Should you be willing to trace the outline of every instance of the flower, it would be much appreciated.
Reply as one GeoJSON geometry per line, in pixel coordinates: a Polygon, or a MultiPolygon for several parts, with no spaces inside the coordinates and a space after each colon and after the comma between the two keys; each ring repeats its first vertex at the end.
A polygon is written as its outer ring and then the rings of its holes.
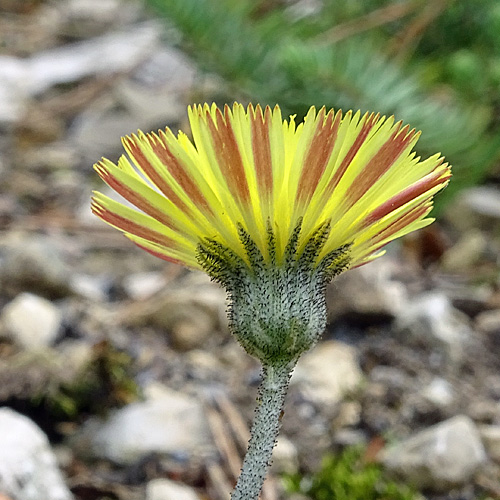
{"type": "Polygon", "coordinates": [[[244,107],[235,103],[232,108],[226,105],[222,112],[215,104],[189,107],[188,111],[193,137],[193,142],[181,131],[176,138],[170,129],[148,134],[139,132],[122,140],[131,162],[123,155],[116,165],[105,158],[95,165],[96,171],[107,184],[143,212],[137,211],[98,192],[93,195],[92,208],[96,215],[121,231],[137,245],[160,258],[198,268],[197,249],[200,242],[209,237],[247,260],[238,230],[240,224],[268,260],[267,232],[270,225],[275,235],[277,261],[282,260],[286,245],[300,218],[302,224],[298,245],[300,252],[321,224],[329,223],[329,232],[317,261],[333,250],[350,244],[350,267],[359,266],[381,255],[380,249],[390,241],[429,224],[434,220],[426,217],[432,207],[432,197],[446,185],[450,176],[450,169],[438,153],[422,162],[412,150],[420,134],[401,123],[374,113],[364,114],[311,108],[302,123],[296,125],[293,117],[283,122],[279,108],[244,107]]]}

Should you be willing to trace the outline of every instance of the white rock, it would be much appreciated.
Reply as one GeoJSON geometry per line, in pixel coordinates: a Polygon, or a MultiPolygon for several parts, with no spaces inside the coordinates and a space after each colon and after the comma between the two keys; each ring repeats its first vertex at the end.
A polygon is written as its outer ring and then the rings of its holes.
{"type": "Polygon", "coordinates": [[[50,346],[56,340],[61,325],[62,315],[59,309],[49,301],[38,296],[28,293],[24,293],[19,295],[12,301],[5,306],[0,316],[0,320],[5,332],[16,344],[25,349],[32,350],[50,346]]]}
{"type": "Polygon", "coordinates": [[[68,488],[64,483],[63,478],[56,464],[56,459],[43,432],[29,419],[7,408],[1,408],[0,413],[0,491],[15,500],[69,500],[73,498],[68,488]]]}
{"type": "Polygon", "coordinates": [[[275,474],[281,474],[286,473],[291,474],[296,473],[299,467],[298,452],[296,447],[290,440],[281,435],[278,439],[272,455],[272,462],[271,471],[275,474]]]}
{"type": "Polygon", "coordinates": [[[321,342],[299,360],[291,379],[291,385],[299,385],[307,397],[317,404],[334,405],[339,402],[346,393],[356,388],[362,380],[362,373],[358,365],[356,348],[344,343],[335,341],[321,342]]]}
{"type": "Polygon", "coordinates": [[[201,347],[214,332],[227,330],[227,318],[225,312],[226,307],[224,290],[210,282],[204,281],[193,285],[186,286],[182,289],[176,289],[170,288],[163,293],[154,295],[143,301],[124,319],[125,323],[132,326],[146,324],[155,326],[167,332],[174,347],[179,350],[185,351],[201,347]]]}
{"type": "Polygon", "coordinates": [[[475,213],[495,218],[500,218],[500,190],[493,187],[481,186],[483,187],[475,187],[467,189],[462,193],[462,197],[468,207],[475,213]]]}
{"type": "Polygon", "coordinates": [[[185,485],[166,479],[156,479],[149,482],[146,487],[146,500],[200,500],[200,498],[193,489],[185,485]]]}
{"type": "Polygon", "coordinates": [[[462,190],[447,207],[446,212],[446,217],[449,222],[461,232],[480,229],[490,229],[497,226],[500,219],[500,189],[490,186],[477,186],[462,190]]]}
{"type": "Polygon", "coordinates": [[[488,244],[488,239],[482,232],[476,229],[473,229],[464,233],[458,242],[445,252],[441,260],[441,265],[443,269],[449,272],[462,272],[468,269],[479,261],[482,257],[482,255],[488,244]]]}
{"type": "Polygon", "coordinates": [[[162,273],[156,272],[141,272],[131,274],[126,277],[123,282],[123,285],[127,293],[132,299],[139,300],[147,298],[161,291],[166,286],[166,280],[162,273]]]}
{"type": "Polygon", "coordinates": [[[486,450],[488,455],[496,462],[500,463],[500,425],[484,425],[479,428],[480,434],[486,450]]]}
{"type": "Polygon", "coordinates": [[[436,377],[421,392],[423,397],[428,401],[441,408],[446,407],[450,405],[454,402],[455,398],[455,393],[451,384],[447,381],[439,377],[436,377]]]}
{"type": "Polygon", "coordinates": [[[449,299],[443,293],[431,292],[420,296],[409,302],[406,308],[398,317],[396,323],[396,329],[400,331],[403,336],[409,336],[411,341],[424,342],[432,347],[442,350],[450,362],[459,362],[463,355],[466,341],[473,335],[467,323],[467,317],[452,307],[449,299]]]}
{"type": "Polygon", "coordinates": [[[407,293],[404,286],[392,278],[397,264],[390,258],[376,259],[370,266],[365,266],[352,270],[348,273],[344,273],[334,280],[328,288],[327,295],[329,323],[346,316],[362,324],[387,322],[393,319],[401,311],[405,310],[407,299],[407,293]]]}
{"type": "Polygon", "coordinates": [[[145,401],[133,403],[117,411],[103,424],[92,421],[84,431],[84,438],[90,439],[90,445],[94,456],[110,459],[119,464],[132,464],[147,454],[155,452],[168,454],[189,455],[195,453],[208,452],[211,448],[211,439],[202,405],[198,400],[161,386],[149,390],[145,401]]]}
{"type": "Polygon", "coordinates": [[[0,288],[7,296],[14,297],[19,293],[25,291],[52,298],[61,298],[68,295],[71,270],[65,260],[61,247],[66,245],[67,241],[59,241],[55,239],[38,235],[31,235],[23,233],[11,233],[6,240],[4,239],[1,243],[4,248],[4,257],[0,267],[0,288]]]}
{"type": "Polygon", "coordinates": [[[486,454],[477,429],[472,420],[468,417],[460,415],[452,418],[425,430],[386,450],[382,454],[382,460],[384,465],[390,472],[406,481],[414,484],[419,488],[428,488],[438,491],[442,491],[468,483],[475,472],[486,459],[486,454]]]}

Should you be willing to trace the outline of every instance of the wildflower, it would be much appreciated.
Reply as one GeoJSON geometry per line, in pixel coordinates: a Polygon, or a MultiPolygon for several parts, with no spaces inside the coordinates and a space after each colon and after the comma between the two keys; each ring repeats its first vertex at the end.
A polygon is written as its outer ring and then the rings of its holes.
{"type": "Polygon", "coordinates": [[[239,227],[247,233],[268,262],[271,258],[267,248],[268,228],[272,229],[276,242],[276,259],[279,264],[299,219],[302,223],[297,247],[300,252],[320,226],[328,224],[328,232],[317,262],[329,252],[348,244],[350,267],[361,265],[381,255],[380,249],[390,241],[433,222],[426,216],[431,208],[433,195],[445,186],[450,175],[449,169],[438,154],[422,162],[412,150],[420,134],[392,119],[373,114],[348,113],[310,109],[303,123],[296,125],[293,117],[283,122],[279,108],[244,107],[239,104],[219,110],[214,104],[188,108],[194,142],[181,132],[176,138],[169,129],[149,134],[139,133],[123,139],[123,145],[134,165],[123,155],[116,165],[104,158],[95,168],[104,181],[144,213],[137,212],[96,192],[93,204],[94,212],[104,220],[122,231],[135,243],[158,257],[195,268],[202,267],[196,257],[198,245],[207,238],[216,241],[246,260],[245,248],[241,241],[239,227]]]}
{"type": "Polygon", "coordinates": [[[121,231],[138,246],[163,259],[204,270],[228,290],[231,329],[245,349],[263,362],[264,376],[261,388],[261,405],[257,413],[248,452],[233,499],[257,499],[279,427],[279,416],[291,371],[300,355],[317,341],[326,324],[325,286],[332,277],[349,268],[362,265],[382,255],[384,246],[391,241],[431,223],[433,219],[427,217],[432,207],[433,196],[448,184],[450,169],[438,153],[422,161],[412,150],[420,134],[401,123],[374,113],[364,114],[311,108],[302,123],[296,124],[293,117],[283,121],[279,107],[225,106],[223,110],[206,104],[188,109],[193,141],[180,131],[177,137],[168,129],[150,134],[138,133],[122,140],[129,159],[122,155],[117,164],[105,159],[95,165],[98,174],[113,189],[140,211],[120,203],[100,193],[95,193],[91,206],[96,215],[121,231]]]}

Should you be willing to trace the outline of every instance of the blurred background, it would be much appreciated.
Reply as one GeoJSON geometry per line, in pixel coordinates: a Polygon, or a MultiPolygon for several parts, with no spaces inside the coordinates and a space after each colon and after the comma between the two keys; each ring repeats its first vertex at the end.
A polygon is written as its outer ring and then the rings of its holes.
{"type": "Polygon", "coordinates": [[[416,149],[423,158],[440,151],[454,167],[451,185],[435,200],[438,223],[389,247],[386,257],[342,276],[329,286],[329,324],[322,343],[302,359],[293,378],[275,459],[261,500],[385,499],[483,500],[500,498],[500,72],[500,3],[496,0],[253,0],[0,0],[0,500],[225,500],[239,472],[255,401],[260,369],[230,337],[225,317],[225,293],[203,275],[152,258],[89,214],[91,189],[107,190],[92,171],[92,164],[103,156],[115,161],[121,153],[120,137],[140,129],[146,132],[167,126],[189,132],[185,106],[194,102],[279,104],[284,115],[295,114],[300,120],[311,105],[391,114],[423,132],[416,149]]]}

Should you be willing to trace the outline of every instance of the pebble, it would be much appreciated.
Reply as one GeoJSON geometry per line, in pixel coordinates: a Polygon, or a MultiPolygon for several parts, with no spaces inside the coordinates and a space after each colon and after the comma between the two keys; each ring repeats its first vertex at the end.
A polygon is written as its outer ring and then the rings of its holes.
{"type": "Polygon", "coordinates": [[[205,281],[195,286],[189,286],[180,290],[170,290],[166,293],[153,295],[136,306],[134,310],[124,321],[132,326],[151,325],[167,332],[174,348],[180,351],[186,351],[202,347],[214,332],[227,331],[227,320],[225,312],[225,291],[211,283],[205,281]]]}
{"type": "Polygon", "coordinates": [[[75,447],[82,453],[89,453],[94,457],[109,459],[117,464],[126,465],[132,464],[151,453],[170,454],[183,457],[199,453],[210,453],[212,444],[203,407],[199,400],[174,391],[158,384],[148,388],[145,401],[132,403],[117,411],[105,423],[95,420],[88,421],[80,436],[76,436],[75,447]]]}
{"type": "Polygon", "coordinates": [[[412,483],[419,489],[428,488],[435,491],[445,491],[449,489],[467,484],[478,469],[486,459],[486,454],[477,428],[471,419],[463,415],[459,415],[429,428],[383,451],[382,456],[382,461],[387,470],[404,481],[412,483]]]}
{"type": "Polygon", "coordinates": [[[464,272],[468,270],[473,266],[479,262],[487,246],[487,239],[483,232],[476,229],[468,231],[463,235],[459,241],[444,253],[441,260],[443,269],[449,272],[464,272]]]}
{"type": "Polygon", "coordinates": [[[299,467],[299,461],[297,448],[289,439],[284,436],[279,436],[272,455],[272,462],[271,471],[275,474],[292,474],[296,473],[299,467]]]}
{"type": "Polygon", "coordinates": [[[449,382],[442,378],[436,377],[421,391],[421,395],[429,402],[439,408],[448,408],[455,400],[456,396],[453,387],[449,382]]]}
{"type": "Polygon", "coordinates": [[[487,453],[490,458],[499,463],[500,463],[500,425],[483,425],[479,427],[480,435],[487,453]]]}
{"type": "Polygon", "coordinates": [[[13,340],[16,345],[27,350],[35,350],[52,345],[56,339],[61,327],[62,315],[59,309],[49,301],[43,298],[30,293],[22,293],[4,307],[0,316],[0,322],[6,335],[13,340]]]}
{"type": "Polygon", "coordinates": [[[0,408],[0,491],[15,500],[71,500],[73,496],[65,484],[61,473],[57,467],[55,456],[50,447],[46,436],[30,419],[7,408],[0,408]]]}
{"type": "Polygon", "coordinates": [[[162,47],[157,45],[137,68],[130,78],[117,81],[110,93],[84,111],[75,122],[70,133],[72,142],[76,144],[83,158],[89,161],[94,161],[104,153],[109,154],[113,152],[119,153],[120,137],[140,129],[146,131],[173,125],[178,126],[179,122],[186,119],[186,104],[191,98],[189,93],[195,83],[196,69],[183,53],[172,48],[162,47]]]}
{"type": "Polygon", "coordinates": [[[465,315],[454,309],[448,297],[441,292],[430,292],[421,295],[410,301],[404,311],[397,318],[395,327],[402,337],[418,344],[423,344],[442,352],[452,365],[457,365],[463,357],[466,341],[472,334],[465,315]]]}
{"type": "Polygon", "coordinates": [[[123,281],[123,286],[129,297],[135,300],[142,300],[150,297],[161,291],[166,286],[166,280],[163,274],[159,272],[155,272],[147,272],[133,273],[125,277],[123,281]]]}
{"type": "Polygon", "coordinates": [[[200,498],[193,489],[183,484],[166,479],[156,479],[149,482],[146,487],[146,500],[200,500],[200,498]]]}
{"type": "Polygon", "coordinates": [[[449,204],[446,210],[446,218],[461,232],[480,229],[489,229],[497,227],[500,219],[500,190],[495,187],[489,186],[475,186],[461,191],[453,202],[449,204]]]}
{"type": "Polygon", "coordinates": [[[362,373],[358,364],[358,353],[354,347],[344,343],[335,341],[325,341],[320,343],[300,358],[291,379],[291,386],[298,385],[306,398],[318,404],[333,406],[340,402],[346,393],[355,389],[360,383],[362,379],[362,373]]]}
{"type": "Polygon", "coordinates": [[[11,236],[5,244],[3,249],[4,257],[0,267],[0,286],[4,293],[12,297],[16,296],[20,292],[27,291],[51,298],[61,298],[67,296],[70,292],[71,271],[64,259],[62,253],[50,238],[41,235],[33,236],[18,233],[11,236]]]}
{"type": "Polygon", "coordinates": [[[492,336],[500,336],[500,309],[495,309],[493,310],[486,311],[479,313],[475,319],[475,324],[478,330],[492,336]]]}
{"type": "Polygon", "coordinates": [[[330,285],[327,290],[328,320],[330,324],[338,320],[346,320],[350,323],[362,327],[391,322],[406,302],[406,291],[402,284],[390,279],[394,264],[390,259],[380,259],[367,266],[351,270],[337,277],[330,285]]]}

